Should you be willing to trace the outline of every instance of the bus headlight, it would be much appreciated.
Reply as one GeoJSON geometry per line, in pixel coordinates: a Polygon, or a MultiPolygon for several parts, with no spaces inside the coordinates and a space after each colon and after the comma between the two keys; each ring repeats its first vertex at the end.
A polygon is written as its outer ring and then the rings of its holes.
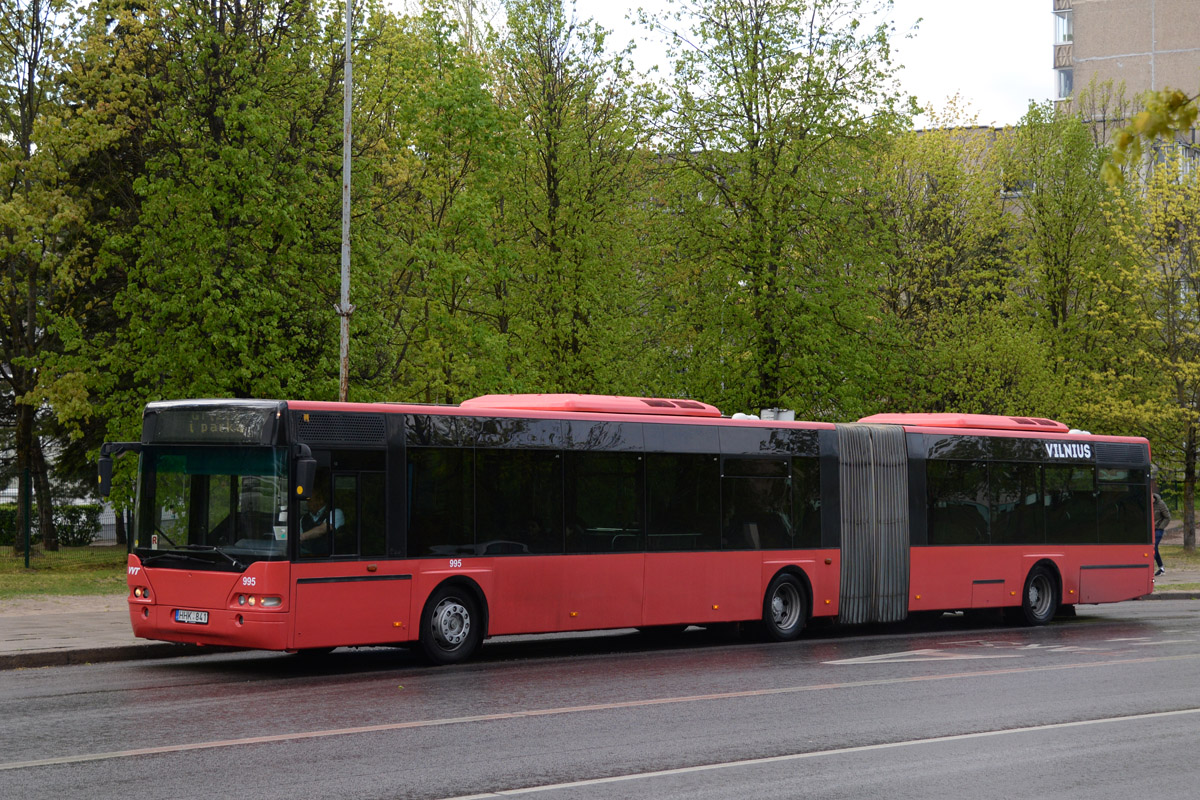
{"type": "Polygon", "coordinates": [[[281,606],[282,602],[282,597],[263,597],[261,600],[261,606],[265,608],[273,608],[281,606]]]}

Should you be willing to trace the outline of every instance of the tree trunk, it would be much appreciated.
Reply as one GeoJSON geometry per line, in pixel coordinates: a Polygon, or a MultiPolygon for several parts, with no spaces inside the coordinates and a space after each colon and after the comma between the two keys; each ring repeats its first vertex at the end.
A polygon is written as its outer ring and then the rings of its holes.
{"type": "Polygon", "coordinates": [[[14,539],[13,555],[23,557],[25,553],[25,532],[31,509],[28,506],[28,501],[32,494],[29,483],[31,476],[31,451],[25,444],[31,439],[33,414],[33,408],[19,403],[16,407],[17,424],[16,429],[16,440],[18,479],[18,491],[16,529],[14,539]]]}
{"type": "Polygon", "coordinates": [[[31,442],[31,451],[33,464],[32,479],[37,500],[36,504],[38,511],[38,527],[40,532],[44,551],[56,551],[60,548],[53,520],[54,512],[54,501],[49,481],[49,476],[41,445],[40,438],[34,435],[31,442]]]}
{"type": "Polygon", "coordinates": [[[1195,496],[1197,449],[1196,430],[1195,425],[1189,424],[1186,440],[1184,457],[1185,461],[1183,509],[1184,513],[1183,536],[1183,545],[1186,553],[1191,554],[1195,552],[1195,496]]]}

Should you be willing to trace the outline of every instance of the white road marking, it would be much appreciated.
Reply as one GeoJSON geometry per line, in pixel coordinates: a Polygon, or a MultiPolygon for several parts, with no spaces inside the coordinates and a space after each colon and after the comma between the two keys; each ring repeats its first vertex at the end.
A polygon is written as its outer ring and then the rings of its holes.
{"type": "Polygon", "coordinates": [[[1180,710],[1050,724],[902,741],[800,753],[778,756],[708,764],[688,767],[631,774],[547,785],[524,787],[449,798],[443,800],[489,800],[564,789],[571,789],[630,781],[676,776],[739,767],[775,764],[806,759],[862,753],[919,745],[965,741],[982,738],[1123,722],[1149,720],[1182,715],[1200,713],[1200,707],[1180,710]]]}
{"type": "Polygon", "coordinates": [[[117,751],[69,755],[0,764],[1,771],[177,753],[200,750],[303,740],[464,724],[655,706],[801,693],[987,677],[1006,675],[1136,664],[1157,663],[1200,658],[1200,652],[1168,656],[1151,656],[1103,661],[990,669],[973,672],[914,676],[750,690],[685,696],[654,698],[588,705],[524,710],[491,714],[368,725],[356,727],[293,732],[229,739],[182,743],[117,751]]]}

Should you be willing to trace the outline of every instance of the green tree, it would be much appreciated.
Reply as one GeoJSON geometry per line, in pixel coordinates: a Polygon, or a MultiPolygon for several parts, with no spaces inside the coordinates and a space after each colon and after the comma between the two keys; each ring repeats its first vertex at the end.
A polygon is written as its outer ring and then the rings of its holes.
{"type": "Polygon", "coordinates": [[[67,5],[59,0],[34,0],[28,3],[7,3],[0,12],[0,56],[7,79],[0,83],[0,263],[0,381],[4,383],[3,404],[15,422],[14,446],[20,479],[21,527],[28,512],[23,503],[31,479],[39,511],[38,526],[47,549],[58,549],[52,522],[52,499],[43,444],[46,410],[39,391],[46,362],[63,347],[57,324],[73,315],[86,300],[85,284],[89,267],[84,232],[87,208],[67,173],[76,155],[60,134],[60,122],[64,111],[56,77],[74,32],[67,18],[67,5]]]}
{"type": "Polygon", "coordinates": [[[513,388],[543,391],[609,391],[629,383],[639,349],[632,335],[644,298],[639,291],[638,256],[645,229],[645,187],[648,132],[643,122],[654,93],[634,85],[627,51],[613,53],[606,48],[607,33],[590,21],[578,21],[563,0],[512,0],[507,3],[507,30],[493,48],[499,101],[509,121],[516,150],[498,212],[506,246],[495,284],[514,365],[520,364],[513,388]]]}
{"type": "Polygon", "coordinates": [[[879,342],[878,357],[891,362],[892,389],[879,406],[899,410],[956,411],[983,413],[1029,413],[1044,364],[1026,316],[1015,312],[1009,297],[1012,280],[1009,216],[1004,213],[1004,195],[996,148],[996,131],[960,119],[954,105],[934,117],[930,129],[903,133],[875,155],[876,176],[862,202],[862,215],[873,223],[871,236],[879,251],[882,326],[894,335],[879,342]]]}
{"type": "Polygon", "coordinates": [[[373,288],[363,294],[372,300],[361,305],[360,334],[355,344],[358,381],[389,397],[451,403],[505,381],[504,332],[493,289],[496,240],[494,217],[500,178],[511,149],[503,132],[497,105],[487,89],[487,74],[441,6],[431,5],[421,16],[400,18],[379,10],[366,27],[372,46],[360,63],[356,192],[362,209],[355,221],[356,280],[373,288]]]}
{"type": "MultiPolygon", "coordinates": [[[[136,258],[127,264],[127,282],[112,302],[123,323],[99,352],[105,369],[130,377],[114,388],[107,414],[127,427],[147,399],[185,396],[336,396],[336,321],[330,310],[337,295],[341,67],[340,20],[310,3],[267,0],[194,2],[145,7],[145,24],[160,56],[142,63],[152,69],[143,88],[156,100],[144,141],[150,153],[133,186],[137,195],[136,258]]],[[[109,82],[129,80],[115,73],[109,82]]]]}
{"type": "Polygon", "coordinates": [[[689,391],[738,410],[785,405],[817,418],[845,416],[871,406],[879,375],[867,343],[876,320],[870,290],[874,272],[861,267],[873,260],[853,199],[865,184],[871,154],[903,120],[900,96],[895,92],[887,23],[864,29],[859,20],[891,6],[872,7],[858,0],[708,0],[682,6],[674,22],[658,19],[654,24],[671,35],[674,72],[669,107],[660,131],[676,181],[664,209],[675,232],[675,267],[666,273],[675,280],[663,288],[682,327],[671,354],[689,391]]]}
{"type": "Polygon", "coordinates": [[[1078,427],[1091,427],[1116,432],[1130,423],[1117,410],[1121,405],[1136,402],[1148,366],[1134,345],[1147,323],[1139,309],[1140,274],[1108,218],[1114,203],[1124,202],[1120,191],[1099,179],[1106,153],[1093,139],[1087,124],[1077,116],[1059,115],[1051,105],[1034,105],[1002,144],[1001,155],[1005,179],[1013,198],[1017,279],[1015,287],[1025,312],[1049,350],[1051,383],[1062,393],[1054,405],[1078,427]]]}
{"type": "Polygon", "coordinates": [[[1140,299],[1145,316],[1154,321],[1139,338],[1157,380],[1143,388],[1138,404],[1127,411],[1154,443],[1156,462],[1182,471],[1184,487],[1184,546],[1190,551],[1195,549],[1195,498],[1200,437],[1196,420],[1200,407],[1200,176],[1178,159],[1168,159],[1155,166],[1141,194],[1114,214],[1128,245],[1144,272],[1140,299]]]}

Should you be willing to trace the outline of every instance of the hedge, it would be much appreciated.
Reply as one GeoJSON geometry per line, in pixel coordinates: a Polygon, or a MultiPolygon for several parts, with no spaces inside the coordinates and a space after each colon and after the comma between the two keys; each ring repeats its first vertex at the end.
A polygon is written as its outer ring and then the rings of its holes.
{"type": "MultiPolygon", "coordinates": [[[[102,511],[102,505],[93,503],[78,505],[55,505],[53,523],[58,536],[60,547],[77,547],[90,545],[102,528],[99,519],[102,511]]],[[[17,532],[17,504],[0,504],[0,546],[12,546],[17,532]]],[[[30,531],[33,544],[41,544],[41,536],[36,523],[37,511],[36,505],[32,512],[33,524],[30,531]]]]}

